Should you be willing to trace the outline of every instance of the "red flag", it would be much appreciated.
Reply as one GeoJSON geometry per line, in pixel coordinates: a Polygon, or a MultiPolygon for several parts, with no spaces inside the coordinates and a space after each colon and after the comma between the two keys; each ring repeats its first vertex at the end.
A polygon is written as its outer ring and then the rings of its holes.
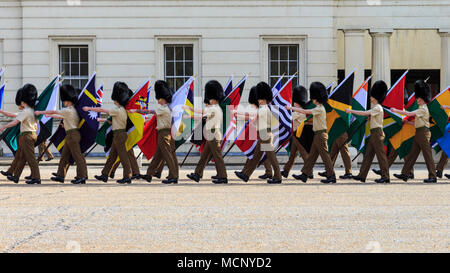
{"type": "Polygon", "coordinates": [[[126,107],[126,110],[136,109],[139,110],[146,109],[147,107],[147,101],[149,85],[149,80],[147,80],[136,93],[134,93],[132,97],[130,99],[126,107]]]}
{"type": "Polygon", "coordinates": [[[151,119],[151,120],[146,123],[144,127],[144,131],[142,139],[137,143],[141,150],[148,160],[150,160],[153,156],[156,150],[157,146],[157,140],[158,134],[156,128],[157,122],[156,115],[154,115],[151,119]]]}
{"type": "Polygon", "coordinates": [[[408,72],[407,70],[400,78],[391,88],[388,92],[382,104],[384,106],[388,108],[390,108],[403,109],[404,105],[404,99],[405,81],[406,75],[408,72]]]}

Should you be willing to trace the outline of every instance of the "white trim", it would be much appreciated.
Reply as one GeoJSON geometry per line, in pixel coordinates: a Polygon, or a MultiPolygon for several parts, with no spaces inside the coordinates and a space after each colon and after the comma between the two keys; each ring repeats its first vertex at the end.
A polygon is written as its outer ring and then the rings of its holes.
{"type": "Polygon", "coordinates": [[[195,76],[194,93],[194,101],[196,97],[202,97],[201,88],[202,84],[201,79],[201,36],[181,35],[177,36],[173,36],[155,35],[155,75],[157,79],[165,79],[164,62],[164,45],[189,44],[193,44],[193,76],[195,76]]]}
{"type": "Polygon", "coordinates": [[[280,45],[287,44],[298,45],[299,50],[298,61],[299,61],[298,65],[299,69],[298,74],[298,84],[306,86],[308,82],[307,75],[307,45],[306,41],[307,37],[306,35],[260,35],[260,70],[261,68],[260,74],[261,80],[267,82],[269,79],[268,71],[269,63],[269,44],[275,44],[280,45]]]}
{"type": "Polygon", "coordinates": [[[52,79],[54,76],[59,74],[59,46],[69,46],[84,45],[88,45],[88,76],[95,72],[96,62],[96,36],[49,36],[49,79],[52,79]]]}

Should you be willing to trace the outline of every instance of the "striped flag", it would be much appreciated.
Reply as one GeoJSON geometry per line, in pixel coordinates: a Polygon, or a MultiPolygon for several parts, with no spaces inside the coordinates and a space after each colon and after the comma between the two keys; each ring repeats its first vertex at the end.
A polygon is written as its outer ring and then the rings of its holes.
{"type": "Polygon", "coordinates": [[[192,131],[193,125],[193,112],[182,108],[183,105],[194,107],[194,77],[190,77],[177,91],[174,95],[170,107],[172,111],[173,120],[172,127],[172,135],[175,139],[175,143],[176,149],[184,143],[185,143],[192,131]],[[185,120],[184,115],[188,115],[190,117],[185,120]]]}
{"type": "Polygon", "coordinates": [[[102,83],[99,87],[96,92],[97,93],[98,101],[98,107],[101,107],[102,103],[103,96],[104,84],[102,83]]]}
{"type": "Polygon", "coordinates": [[[289,140],[292,134],[292,111],[285,108],[292,105],[292,81],[295,76],[296,75],[292,75],[284,85],[274,97],[271,103],[270,108],[274,117],[278,122],[277,126],[272,127],[273,137],[273,145],[275,149],[276,149],[282,146],[286,148],[289,144],[289,140]]]}
{"type": "MultiPolygon", "coordinates": [[[[366,122],[366,117],[355,115],[351,115],[351,121],[349,130],[353,135],[351,139],[351,145],[359,150],[363,144],[365,133],[365,126],[361,124],[366,122]]],[[[355,93],[352,100],[352,109],[359,111],[367,111],[368,93],[368,84],[371,77],[368,77],[355,93]]]]}

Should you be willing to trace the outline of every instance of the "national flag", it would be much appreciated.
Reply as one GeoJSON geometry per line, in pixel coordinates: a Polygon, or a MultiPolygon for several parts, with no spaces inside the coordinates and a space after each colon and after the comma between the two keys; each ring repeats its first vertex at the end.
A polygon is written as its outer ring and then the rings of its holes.
{"type": "MultiPolygon", "coordinates": [[[[59,81],[60,77],[56,76],[52,81],[44,90],[39,96],[35,107],[35,111],[53,111],[57,110],[59,89],[61,84],[59,81]]],[[[37,116],[38,123],[37,134],[37,140],[34,146],[37,146],[41,143],[47,139],[52,135],[53,127],[53,118],[42,115],[37,116]]]]}
{"type": "Polygon", "coordinates": [[[104,148],[105,153],[107,153],[111,147],[112,143],[112,136],[113,138],[111,122],[113,118],[109,117],[107,119],[102,125],[98,131],[95,140],[95,142],[99,145],[103,146],[104,148]]]}
{"type": "MultiPolygon", "coordinates": [[[[357,149],[359,149],[363,143],[365,136],[365,127],[362,123],[366,123],[367,118],[363,116],[355,115],[351,115],[351,121],[349,130],[351,137],[351,145],[357,149]]],[[[358,89],[353,96],[352,103],[352,109],[358,111],[366,111],[367,109],[368,95],[369,85],[370,75],[358,89]]]]}
{"type": "Polygon", "coordinates": [[[443,137],[442,137],[437,140],[437,142],[443,151],[443,153],[444,151],[449,158],[450,156],[450,123],[448,123],[443,134],[443,137]]]}
{"type": "Polygon", "coordinates": [[[404,117],[400,114],[391,112],[389,108],[394,108],[402,110],[404,109],[404,99],[405,81],[408,71],[406,71],[397,81],[390,89],[387,93],[382,103],[385,113],[385,119],[389,116],[393,118],[399,125],[402,125],[404,117]]]}
{"type": "Polygon", "coordinates": [[[189,107],[194,107],[194,77],[190,77],[185,83],[184,85],[177,90],[176,94],[179,92],[178,96],[174,96],[170,105],[172,112],[173,118],[172,131],[172,135],[175,139],[175,143],[176,149],[184,143],[185,143],[189,136],[191,135],[193,127],[193,120],[192,118],[194,113],[191,111],[183,109],[182,106],[185,105],[189,107]],[[184,118],[185,114],[189,116],[189,118],[184,118]]]}
{"type": "Polygon", "coordinates": [[[295,76],[293,74],[274,97],[272,101],[269,106],[272,112],[273,118],[279,123],[272,126],[273,140],[273,145],[274,149],[278,149],[280,146],[287,147],[289,143],[290,138],[292,135],[292,111],[285,108],[292,105],[292,81],[295,76]]]}
{"type": "Polygon", "coordinates": [[[99,97],[98,102],[98,106],[99,108],[102,104],[103,95],[104,85],[104,84],[102,83],[99,87],[96,92],[97,94],[98,99],[99,97]]]}
{"type": "Polygon", "coordinates": [[[140,148],[145,157],[149,160],[151,159],[156,151],[157,145],[157,140],[158,134],[156,129],[157,121],[156,115],[152,115],[154,116],[147,122],[145,124],[143,132],[143,136],[142,138],[137,144],[140,148]]]}
{"type": "Polygon", "coordinates": [[[4,83],[5,84],[1,85],[0,90],[0,109],[3,109],[3,104],[4,92],[6,84],[4,83]]]}
{"type": "Polygon", "coordinates": [[[237,109],[241,99],[242,93],[244,89],[245,83],[248,77],[249,76],[245,75],[242,80],[238,84],[238,85],[233,88],[231,88],[231,77],[226,89],[226,90],[231,89],[231,91],[229,92],[225,91],[225,99],[221,106],[224,114],[224,118],[223,120],[224,124],[223,129],[224,129],[223,138],[221,145],[221,150],[223,151],[225,146],[227,145],[231,137],[235,134],[237,125],[237,121],[235,115],[230,115],[229,119],[226,118],[226,114],[229,113],[231,114],[231,111],[237,109]],[[228,112],[227,110],[228,107],[228,112]]]}
{"type": "Polygon", "coordinates": [[[431,102],[427,104],[430,115],[436,123],[442,133],[443,134],[447,125],[448,120],[450,112],[450,109],[446,109],[444,110],[440,107],[443,105],[450,105],[450,86],[447,87],[447,88],[434,97],[432,101],[431,102]]]}

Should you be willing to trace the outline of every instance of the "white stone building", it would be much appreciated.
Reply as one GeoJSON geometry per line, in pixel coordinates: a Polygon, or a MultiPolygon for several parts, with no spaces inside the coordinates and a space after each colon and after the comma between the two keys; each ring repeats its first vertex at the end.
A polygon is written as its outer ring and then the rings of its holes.
{"type": "Polygon", "coordinates": [[[195,93],[201,97],[203,85],[210,79],[216,79],[225,84],[230,75],[234,75],[236,80],[245,73],[249,75],[244,94],[245,102],[249,88],[260,80],[269,81],[280,74],[290,75],[298,71],[297,82],[306,86],[314,80],[328,84],[342,78],[345,72],[357,68],[355,85],[359,86],[367,75],[374,74],[374,80],[384,79],[389,85],[408,68],[411,76],[407,78],[408,86],[418,78],[429,78],[433,91],[437,92],[450,83],[450,1],[390,1],[386,0],[362,1],[214,1],[71,0],[63,1],[0,0],[0,66],[7,66],[4,78],[7,82],[4,110],[14,110],[14,93],[21,85],[30,82],[42,90],[54,75],[64,71],[64,78],[76,85],[83,85],[91,73],[96,71],[98,82],[105,83],[105,103],[111,103],[110,94],[113,83],[118,80],[126,81],[133,90],[147,78],[169,80],[175,86],[191,75],[196,75],[195,93]]]}

